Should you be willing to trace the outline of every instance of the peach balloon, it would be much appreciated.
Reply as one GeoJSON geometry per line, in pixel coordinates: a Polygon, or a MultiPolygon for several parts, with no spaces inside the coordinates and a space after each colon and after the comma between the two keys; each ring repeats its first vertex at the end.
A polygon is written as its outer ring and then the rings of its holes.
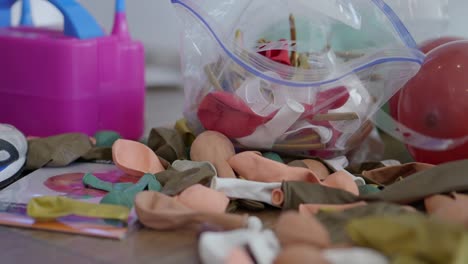
{"type": "Polygon", "coordinates": [[[157,155],[147,146],[139,142],[129,140],[119,139],[115,141],[112,147],[112,152],[113,160],[116,166],[127,174],[133,176],[142,176],[147,173],[154,174],[165,170],[157,155]]]}
{"type": "Polygon", "coordinates": [[[226,259],[224,263],[227,264],[254,264],[254,262],[245,249],[241,248],[242,247],[237,247],[230,252],[226,259]]]}
{"type": "Polygon", "coordinates": [[[279,162],[274,161],[263,157],[252,151],[246,151],[235,155],[228,160],[229,165],[241,176],[247,180],[263,182],[299,181],[315,182],[319,182],[318,177],[310,170],[303,168],[295,167],[291,167],[279,162]]]}
{"type": "Polygon", "coordinates": [[[282,205],[284,201],[284,194],[282,190],[278,188],[272,191],[272,196],[271,201],[272,205],[279,207],[282,207],[282,205]]]}
{"type": "Polygon", "coordinates": [[[354,180],[350,175],[343,171],[338,171],[328,176],[322,183],[324,185],[330,187],[347,191],[357,196],[359,195],[359,189],[354,180]]]}
{"type": "Polygon", "coordinates": [[[174,198],[170,197],[158,192],[150,191],[145,191],[137,194],[135,198],[135,210],[139,220],[143,225],[159,230],[173,230],[181,228],[200,228],[203,223],[209,224],[214,226],[218,226],[224,230],[232,230],[247,227],[248,221],[248,215],[239,215],[220,213],[208,213],[198,212],[185,206],[174,198]]]}
{"type": "Polygon", "coordinates": [[[432,195],[434,196],[427,197],[424,201],[425,206],[427,213],[432,214],[433,214],[438,210],[443,207],[450,206],[454,199],[450,197],[445,195],[432,195]]]}
{"type": "Polygon", "coordinates": [[[448,196],[438,195],[433,196],[425,199],[425,205],[427,210],[429,214],[433,215],[438,218],[444,220],[451,222],[451,223],[460,224],[468,228],[468,195],[453,194],[454,198],[448,196]]]}
{"type": "Polygon", "coordinates": [[[235,150],[233,145],[231,141],[224,135],[218,132],[212,131],[205,131],[196,137],[194,141],[191,146],[191,150],[190,154],[191,160],[196,161],[206,161],[212,163],[216,168],[218,177],[231,178],[235,178],[236,176],[234,172],[226,160],[235,155],[235,150]]]}
{"type": "Polygon", "coordinates": [[[89,137],[89,139],[92,145],[95,146],[97,142],[96,138],[92,137],[89,137]]]}
{"type": "Polygon", "coordinates": [[[214,213],[224,213],[229,203],[229,198],[223,193],[204,186],[200,184],[196,184],[186,189],[176,197],[177,200],[186,206],[194,210],[199,212],[214,213]]]}

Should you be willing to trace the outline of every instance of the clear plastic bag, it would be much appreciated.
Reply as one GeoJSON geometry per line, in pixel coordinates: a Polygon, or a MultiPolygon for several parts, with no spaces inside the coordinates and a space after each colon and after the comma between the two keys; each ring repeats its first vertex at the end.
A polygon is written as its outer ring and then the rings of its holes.
{"type": "MultiPolygon", "coordinates": [[[[418,43],[422,51],[427,54],[425,62],[418,73],[389,102],[388,108],[385,107],[374,115],[373,122],[381,130],[405,144],[413,159],[419,162],[436,164],[468,158],[468,131],[460,120],[465,120],[466,114],[468,108],[466,102],[467,74],[466,70],[468,43],[462,37],[450,34],[448,28],[449,23],[448,0],[386,0],[389,4],[401,18],[418,43]]],[[[460,8],[463,1],[450,1],[451,6],[460,8]]],[[[452,22],[455,18],[449,17],[452,22]]]]}
{"type": "Polygon", "coordinates": [[[223,133],[239,145],[249,148],[299,152],[307,154],[329,157],[343,154],[359,145],[374,128],[369,118],[418,71],[424,59],[411,35],[390,7],[380,0],[322,0],[318,1],[296,0],[235,0],[172,0],[184,24],[181,53],[186,102],[184,112],[190,126],[198,133],[204,130],[214,130],[223,133]]]}

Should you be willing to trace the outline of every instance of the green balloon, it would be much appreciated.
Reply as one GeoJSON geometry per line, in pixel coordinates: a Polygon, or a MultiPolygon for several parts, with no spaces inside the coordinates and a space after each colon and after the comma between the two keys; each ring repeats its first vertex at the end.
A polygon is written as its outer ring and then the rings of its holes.
{"type": "MultiPolygon", "coordinates": [[[[303,17],[296,17],[295,22],[296,27],[297,49],[298,52],[321,52],[326,46],[330,34],[330,44],[333,50],[338,51],[349,51],[358,50],[362,51],[366,49],[382,47],[387,45],[395,40],[394,33],[389,21],[382,15],[371,10],[366,12],[361,12],[361,27],[357,29],[340,22],[332,22],[328,25],[321,25],[317,22],[303,17]]],[[[281,39],[291,40],[289,21],[282,22],[273,24],[259,39],[263,38],[269,41],[277,41],[281,39]]]]}
{"type": "Polygon", "coordinates": [[[116,133],[118,132],[110,131],[99,131],[95,133],[94,137],[96,140],[96,147],[112,147],[113,143],[117,140],[121,138],[120,134],[116,133]]]}
{"type": "Polygon", "coordinates": [[[279,154],[272,152],[267,152],[262,154],[263,157],[271,160],[279,162],[284,164],[284,162],[282,158],[281,158],[279,154]]]}

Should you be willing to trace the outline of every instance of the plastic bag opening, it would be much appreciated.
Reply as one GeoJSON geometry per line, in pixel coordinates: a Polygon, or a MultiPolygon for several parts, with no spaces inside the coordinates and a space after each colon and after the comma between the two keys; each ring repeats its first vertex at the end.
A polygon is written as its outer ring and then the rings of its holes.
{"type": "Polygon", "coordinates": [[[325,8],[310,8],[307,1],[257,0],[222,1],[208,0],[195,1],[185,0],[173,0],[185,26],[181,49],[186,101],[184,114],[195,131],[214,130],[221,132],[241,146],[259,149],[268,149],[301,152],[343,153],[359,145],[374,128],[369,118],[418,71],[424,59],[408,31],[388,5],[381,0],[365,1],[328,1],[325,8]]]}

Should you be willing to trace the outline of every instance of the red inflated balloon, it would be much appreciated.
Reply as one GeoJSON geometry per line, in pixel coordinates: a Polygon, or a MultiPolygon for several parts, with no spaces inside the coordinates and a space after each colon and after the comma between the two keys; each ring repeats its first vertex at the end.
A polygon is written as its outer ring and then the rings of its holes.
{"type": "Polygon", "coordinates": [[[420,49],[422,52],[427,54],[428,53],[434,49],[440,46],[450,42],[461,40],[463,40],[463,38],[457,37],[453,37],[449,36],[447,37],[443,37],[426,41],[424,42],[420,45],[420,49]]]}
{"type": "MultiPolygon", "coordinates": [[[[426,54],[432,50],[444,44],[455,41],[459,40],[463,40],[462,38],[458,37],[446,36],[448,37],[443,37],[435,39],[431,39],[424,42],[419,45],[420,50],[424,53],[426,54]]],[[[401,91],[399,91],[389,100],[390,114],[394,119],[398,119],[398,104],[401,91]]]]}
{"type": "MultiPolygon", "coordinates": [[[[237,138],[249,136],[261,125],[269,121],[275,116],[276,112],[264,117],[253,112],[250,108],[241,98],[234,94],[220,91],[216,91],[209,94],[203,99],[199,106],[197,113],[200,121],[205,129],[219,132],[231,138],[237,138]]],[[[340,108],[348,101],[350,96],[347,88],[343,86],[333,88],[317,93],[317,100],[314,105],[304,104],[305,111],[301,118],[306,119],[313,116],[318,113],[325,113],[332,109],[340,108]]]]}
{"type": "Polygon", "coordinates": [[[200,104],[197,114],[201,123],[207,130],[211,130],[219,132],[231,138],[235,138],[244,137],[252,134],[257,127],[267,122],[272,117],[262,117],[253,112],[243,100],[234,94],[225,92],[217,91],[219,92],[212,92],[205,97],[200,104]]]}
{"type": "MultiPolygon", "coordinates": [[[[407,83],[401,92],[398,110],[398,121],[419,133],[433,137],[447,139],[460,138],[468,135],[468,41],[456,41],[439,47],[428,53],[426,60],[418,74],[407,83]]],[[[468,158],[468,143],[456,148],[445,151],[427,151],[408,146],[409,151],[416,161],[435,164],[456,160],[468,158]]]]}

